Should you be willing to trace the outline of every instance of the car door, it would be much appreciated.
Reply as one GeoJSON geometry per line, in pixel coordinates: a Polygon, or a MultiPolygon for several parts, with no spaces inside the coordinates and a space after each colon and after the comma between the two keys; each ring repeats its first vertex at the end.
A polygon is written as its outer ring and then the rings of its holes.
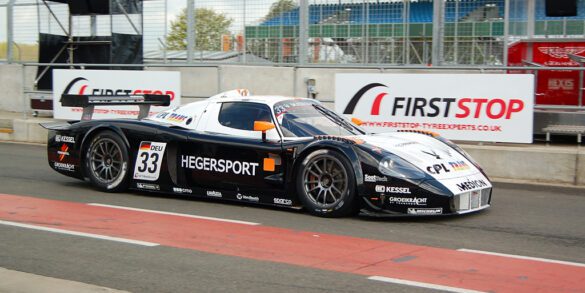
{"type": "Polygon", "coordinates": [[[273,198],[284,194],[284,177],[283,154],[281,137],[277,129],[273,129],[266,132],[266,140],[262,140],[262,133],[254,130],[254,121],[274,122],[274,116],[270,108],[266,104],[249,102],[217,102],[209,105],[201,119],[196,131],[189,135],[187,144],[179,156],[180,167],[184,172],[186,181],[191,187],[203,189],[206,196],[229,198],[245,201],[267,203],[273,203],[273,198]]]}

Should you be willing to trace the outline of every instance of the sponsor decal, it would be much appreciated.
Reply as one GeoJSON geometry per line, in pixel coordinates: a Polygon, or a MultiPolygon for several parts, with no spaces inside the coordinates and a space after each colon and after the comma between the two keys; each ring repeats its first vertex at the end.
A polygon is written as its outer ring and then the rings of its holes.
{"type": "Polygon", "coordinates": [[[256,171],[260,163],[253,162],[233,161],[235,160],[220,159],[182,155],[181,158],[181,167],[191,169],[215,172],[220,173],[229,173],[237,175],[254,176],[256,175],[256,171]]]}
{"type": "Polygon", "coordinates": [[[57,142],[72,143],[74,144],[75,142],[75,138],[71,136],[56,135],[55,137],[55,141],[57,142]]]}
{"type": "Polygon", "coordinates": [[[274,172],[275,170],[275,160],[271,158],[264,158],[263,163],[263,170],[266,171],[274,172]]]}
{"type": "Polygon", "coordinates": [[[443,213],[443,209],[441,208],[408,208],[407,213],[413,215],[432,215],[441,214],[443,213]]]}
{"type": "Polygon", "coordinates": [[[374,175],[370,175],[366,174],[364,176],[364,181],[367,182],[387,182],[388,180],[388,178],[383,176],[374,175]]]}
{"type": "Polygon", "coordinates": [[[389,186],[377,185],[375,188],[376,192],[383,193],[405,194],[411,194],[410,189],[411,188],[405,187],[397,187],[389,186]]]}
{"type": "Polygon", "coordinates": [[[166,112],[162,112],[154,116],[157,118],[164,119],[168,121],[178,123],[182,123],[190,118],[188,116],[175,113],[166,112]]]}
{"type": "Polygon", "coordinates": [[[145,190],[149,190],[158,191],[160,190],[160,186],[156,184],[146,183],[140,183],[140,182],[136,184],[137,188],[145,190]]]}
{"type": "Polygon", "coordinates": [[[539,47],[538,50],[542,53],[551,57],[559,59],[569,59],[568,55],[570,54],[575,55],[581,54],[581,53],[585,52],[585,47],[539,47]]]}
{"type": "Polygon", "coordinates": [[[467,191],[480,188],[487,187],[488,185],[485,181],[481,179],[472,180],[468,180],[461,183],[456,184],[459,190],[462,191],[467,191]]]}
{"type": "Polygon", "coordinates": [[[69,156],[71,154],[67,151],[69,150],[69,146],[67,144],[63,144],[60,149],[60,150],[57,151],[57,153],[59,156],[59,161],[63,161],[63,160],[65,156],[69,156]]]}
{"type": "Polygon", "coordinates": [[[292,200],[288,199],[279,198],[275,198],[273,200],[275,205],[276,204],[285,205],[289,206],[292,205],[292,200]]]}
{"type": "Polygon", "coordinates": [[[192,190],[187,188],[173,187],[173,192],[183,194],[191,194],[193,193],[192,190]]]}
{"type": "Polygon", "coordinates": [[[575,88],[575,83],[573,79],[568,79],[552,78],[548,80],[548,88],[551,90],[558,90],[573,91],[575,88]]]}
{"type": "Polygon", "coordinates": [[[253,202],[259,202],[259,197],[255,196],[241,195],[243,194],[239,193],[236,196],[236,198],[239,200],[245,200],[253,202]]]}
{"type": "Polygon", "coordinates": [[[441,160],[441,157],[433,150],[429,151],[425,151],[423,150],[422,152],[431,156],[437,159],[437,160],[441,160]]]}
{"type": "Polygon", "coordinates": [[[407,205],[427,206],[427,198],[411,197],[407,198],[399,197],[390,197],[389,196],[388,201],[390,204],[407,205]]]}
{"type": "Polygon", "coordinates": [[[55,162],[54,163],[54,168],[61,170],[67,171],[71,171],[71,172],[75,171],[75,165],[67,163],[55,162]]]}
{"type": "Polygon", "coordinates": [[[138,153],[136,158],[135,167],[133,178],[139,180],[154,181],[158,180],[160,173],[162,161],[164,155],[164,151],[166,147],[166,143],[156,142],[142,141],[140,144],[138,153]]]}
{"type": "Polygon", "coordinates": [[[450,162],[448,163],[452,169],[452,170],[457,171],[462,171],[469,170],[470,168],[470,166],[466,163],[463,161],[457,161],[453,162],[450,162]]]}
{"type": "Polygon", "coordinates": [[[437,175],[445,173],[449,173],[453,171],[456,172],[469,170],[471,168],[470,167],[466,162],[462,161],[456,161],[452,162],[448,162],[447,164],[435,164],[431,166],[427,166],[426,169],[430,174],[437,175]]]}
{"type": "Polygon", "coordinates": [[[431,174],[437,175],[439,174],[452,172],[451,171],[445,164],[434,164],[434,165],[426,167],[426,170],[431,174]]]}
{"type": "Polygon", "coordinates": [[[394,147],[405,147],[411,145],[418,144],[418,142],[414,142],[415,141],[411,142],[407,142],[401,143],[394,145],[394,147]]]}
{"type": "Polygon", "coordinates": [[[222,193],[218,191],[212,191],[208,190],[206,193],[207,196],[211,197],[222,198],[222,193]]]}
{"type": "Polygon", "coordinates": [[[274,108],[275,114],[276,117],[282,119],[282,115],[288,112],[291,108],[310,107],[314,104],[313,102],[309,102],[302,100],[295,100],[291,101],[287,101],[282,103],[278,103],[274,108]]]}

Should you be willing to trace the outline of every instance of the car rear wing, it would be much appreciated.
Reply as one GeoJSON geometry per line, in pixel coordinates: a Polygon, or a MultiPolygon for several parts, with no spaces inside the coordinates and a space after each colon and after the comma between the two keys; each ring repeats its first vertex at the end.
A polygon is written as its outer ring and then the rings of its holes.
{"type": "Polygon", "coordinates": [[[60,101],[63,107],[83,107],[83,112],[81,120],[91,120],[93,115],[95,106],[115,106],[138,105],[139,109],[138,119],[142,119],[148,116],[151,106],[170,106],[170,95],[164,95],[147,94],[139,95],[77,95],[63,94],[60,101]]]}

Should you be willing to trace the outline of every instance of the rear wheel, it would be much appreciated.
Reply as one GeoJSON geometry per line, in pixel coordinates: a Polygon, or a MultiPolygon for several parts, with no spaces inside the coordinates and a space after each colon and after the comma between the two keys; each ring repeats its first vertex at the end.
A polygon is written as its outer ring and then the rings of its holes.
{"type": "Polygon", "coordinates": [[[101,190],[109,192],[118,192],[126,189],[128,182],[128,152],[124,142],[117,134],[111,131],[102,131],[93,137],[85,153],[85,171],[93,185],[101,190]]]}
{"type": "Polygon", "coordinates": [[[305,207],[309,212],[315,215],[325,217],[339,217],[351,215],[357,211],[355,189],[355,177],[349,160],[344,156],[335,151],[329,150],[319,150],[310,154],[303,160],[296,173],[296,185],[299,196],[305,207]]]}

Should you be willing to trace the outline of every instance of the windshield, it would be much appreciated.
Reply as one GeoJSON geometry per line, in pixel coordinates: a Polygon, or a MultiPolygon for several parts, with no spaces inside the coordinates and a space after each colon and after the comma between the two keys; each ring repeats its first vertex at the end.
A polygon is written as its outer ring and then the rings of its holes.
{"type": "Polygon", "coordinates": [[[309,100],[289,100],[280,102],[274,105],[274,109],[277,121],[285,137],[307,137],[319,135],[332,135],[341,136],[360,135],[365,133],[342,117],[320,105],[318,102],[309,100]]]}

